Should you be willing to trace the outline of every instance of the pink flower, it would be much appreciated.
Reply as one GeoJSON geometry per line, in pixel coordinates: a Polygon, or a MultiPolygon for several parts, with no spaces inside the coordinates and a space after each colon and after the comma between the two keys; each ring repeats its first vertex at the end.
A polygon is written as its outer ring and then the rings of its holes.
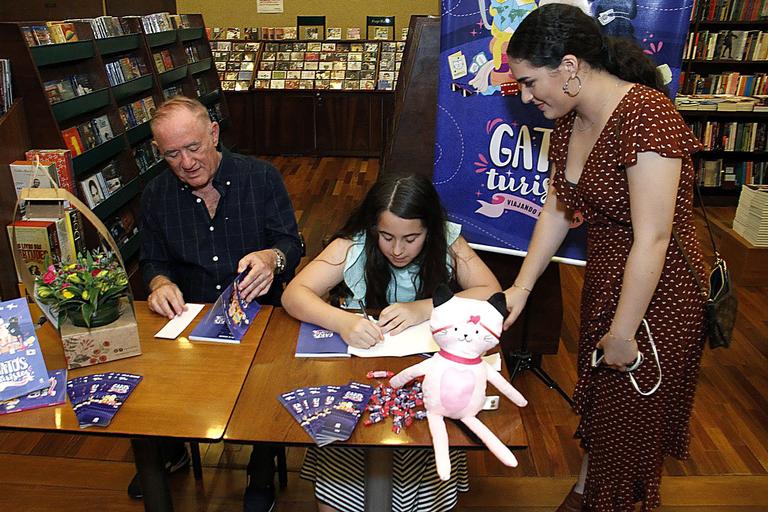
{"type": "Polygon", "coordinates": [[[48,267],[48,270],[43,277],[43,282],[46,284],[50,284],[54,281],[56,277],[55,270],[53,265],[52,265],[48,267]]]}

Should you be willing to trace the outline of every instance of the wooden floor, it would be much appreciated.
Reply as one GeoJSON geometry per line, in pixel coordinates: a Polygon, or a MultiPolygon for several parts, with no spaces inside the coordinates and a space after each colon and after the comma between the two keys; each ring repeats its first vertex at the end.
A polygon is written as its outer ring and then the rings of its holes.
{"type": "MultiPolygon", "coordinates": [[[[740,305],[733,348],[705,352],[693,418],[690,461],[666,461],[662,512],[768,511],[768,292],[767,288],[737,288],[740,305]]],[[[128,440],[89,436],[8,432],[0,433],[0,508],[4,511],[143,511],[141,503],[130,500],[124,491],[134,472],[128,440]]],[[[570,487],[579,468],[581,453],[572,435],[578,419],[560,396],[527,372],[514,383],[531,402],[522,413],[531,448],[517,454],[521,465],[514,469],[505,468],[494,458],[480,451],[469,454],[472,490],[461,498],[459,511],[518,512],[553,510],[570,487]]],[[[270,160],[282,171],[311,257],[320,250],[323,239],[335,230],[378,175],[377,159],[276,157],[270,160]]],[[[249,448],[221,443],[201,446],[206,474],[202,482],[196,482],[189,471],[174,475],[171,480],[177,511],[240,511],[249,448]]],[[[576,381],[575,357],[578,328],[578,307],[583,269],[562,265],[561,270],[565,318],[558,355],[544,357],[543,368],[570,394],[576,381]]],[[[296,477],[304,450],[289,449],[289,486],[279,493],[278,511],[314,511],[311,486],[296,477]]],[[[734,208],[710,209],[721,218],[733,217],[734,208]]]]}

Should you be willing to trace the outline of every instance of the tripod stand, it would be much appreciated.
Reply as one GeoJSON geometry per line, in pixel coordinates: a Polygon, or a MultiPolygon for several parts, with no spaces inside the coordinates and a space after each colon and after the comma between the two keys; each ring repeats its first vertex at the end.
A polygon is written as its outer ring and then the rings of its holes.
{"type": "Polygon", "coordinates": [[[532,354],[528,349],[528,332],[530,312],[524,312],[522,331],[522,342],[519,349],[505,354],[510,374],[510,382],[513,382],[517,375],[527,370],[531,370],[535,376],[551,389],[557,391],[568,404],[573,408],[574,404],[570,396],[541,368],[542,354],[532,354]]]}

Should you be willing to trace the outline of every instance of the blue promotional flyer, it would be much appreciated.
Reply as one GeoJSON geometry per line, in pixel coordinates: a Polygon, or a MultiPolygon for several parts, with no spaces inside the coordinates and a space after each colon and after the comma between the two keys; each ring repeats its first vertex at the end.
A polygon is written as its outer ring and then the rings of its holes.
{"type": "MultiPolygon", "coordinates": [[[[433,180],[451,220],[462,224],[464,237],[477,248],[518,255],[526,254],[536,220],[547,197],[550,170],[548,155],[550,134],[554,124],[542,116],[534,106],[522,103],[507,62],[506,47],[513,33],[524,17],[539,6],[534,0],[442,0],[440,67],[436,147],[433,180]]],[[[692,0],[578,0],[565,3],[577,5],[596,19],[606,35],[634,37],[646,54],[655,60],[672,93],[676,91],[682,60],[683,48],[689,25],[692,0]]],[[[571,230],[557,255],[561,261],[580,264],[586,259],[586,227],[579,212],[574,212],[571,230]]]]}

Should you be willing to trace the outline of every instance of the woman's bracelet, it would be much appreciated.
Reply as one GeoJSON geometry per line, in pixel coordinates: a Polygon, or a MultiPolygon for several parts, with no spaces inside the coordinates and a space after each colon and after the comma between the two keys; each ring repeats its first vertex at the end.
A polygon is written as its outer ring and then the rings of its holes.
{"type": "Polygon", "coordinates": [[[625,341],[629,343],[631,343],[636,340],[635,339],[634,337],[626,338],[621,338],[616,335],[616,334],[609,330],[607,334],[608,336],[613,338],[615,339],[619,339],[625,341]]]}
{"type": "Polygon", "coordinates": [[[532,289],[527,287],[515,284],[511,284],[513,288],[517,288],[525,291],[529,293],[532,293],[532,289]]]}

